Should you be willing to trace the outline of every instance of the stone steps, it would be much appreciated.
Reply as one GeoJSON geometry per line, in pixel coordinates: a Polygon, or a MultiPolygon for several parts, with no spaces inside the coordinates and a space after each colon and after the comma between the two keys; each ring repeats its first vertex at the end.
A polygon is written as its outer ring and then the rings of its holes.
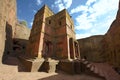
{"type": "Polygon", "coordinates": [[[94,73],[97,73],[95,74],[99,73],[99,72],[97,67],[94,67],[94,73]]]}
{"type": "Polygon", "coordinates": [[[91,64],[89,64],[88,63],[87,68],[89,68],[93,65],[91,64]]]}
{"type": "Polygon", "coordinates": [[[100,76],[105,78],[107,80],[120,80],[120,76],[117,72],[116,73],[114,69],[112,69],[112,66],[111,66],[106,63],[91,63],[87,61],[85,61],[84,59],[83,64],[85,64],[87,68],[89,68],[90,71],[100,76]]]}
{"type": "Polygon", "coordinates": [[[90,69],[92,71],[94,71],[94,66],[91,66],[90,69]]]}
{"type": "Polygon", "coordinates": [[[88,64],[90,62],[86,61],[83,61],[83,64],[88,64]]]}
{"type": "Polygon", "coordinates": [[[104,71],[103,73],[101,69],[98,74],[99,75],[103,77],[105,76],[104,73],[104,71]]]}

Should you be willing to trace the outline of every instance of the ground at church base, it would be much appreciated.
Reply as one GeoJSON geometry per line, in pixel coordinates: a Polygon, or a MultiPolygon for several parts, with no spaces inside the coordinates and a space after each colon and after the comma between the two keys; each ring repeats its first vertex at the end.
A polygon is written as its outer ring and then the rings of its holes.
{"type": "Polygon", "coordinates": [[[91,76],[85,74],[77,75],[70,75],[60,71],[57,72],[59,73],[53,73],[39,72],[18,72],[17,70],[17,66],[5,65],[0,65],[0,80],[103,80],[103,79],[91,76]]]}

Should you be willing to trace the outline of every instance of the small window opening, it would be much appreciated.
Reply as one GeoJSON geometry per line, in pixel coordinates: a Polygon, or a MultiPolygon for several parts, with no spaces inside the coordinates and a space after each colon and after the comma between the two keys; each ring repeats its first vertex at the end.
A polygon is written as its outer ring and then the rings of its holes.
{"type": "Polygon", "coordinates": [[[61,25],[62,24],[60,20],[59,25],[61,25]]]}
{"type": "Polygon", "coordinates": [[[51,24],[51,20],[49,20],[49,24],[51,24]]]}

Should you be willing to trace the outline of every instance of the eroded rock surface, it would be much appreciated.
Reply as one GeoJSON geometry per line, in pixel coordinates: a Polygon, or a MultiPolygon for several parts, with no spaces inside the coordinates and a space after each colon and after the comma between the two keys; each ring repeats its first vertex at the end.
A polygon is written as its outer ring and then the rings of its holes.
{"type": "Polygon", "coordinates": [[[0,10],[0,40],[1,38],[0,43],[1,47],[0,48],[0,64],[2,61],[2,57],[4,52],[9,54],[11,52],[12,46],[12,40],[11,40],[14,35],[14,31],[16,20],[16,0],[0,0],[0,7],[1,5],[0,10]],[[8,45],[9,47],[10,48],[7,47],[8,45]],[[7,44],[4,43],[9,43],[7,44]]]}
{"type": "Polygon", "coordinates": [[[113,65],[117,67],[120,67],[120,2],[119,4],[119,8],[117,13],[116,18],[111,25],[109,30],[108,31],[105,35],[103,41],[102,39],[103,45],[103,51],[102,55],[104,56],[106,61],[113,65]]]}
{"type": "Polygon", "coordinates": [[[101,61],[100,55],[101,43],[102,38],[103,40],[103,35],[99,35],[95,36],[92,36],[87,38],[81,39],[78,40],[80,48],[80,52],[81,58],[84,58],[90,61],[95,61],[93,62],[101,61]]]}

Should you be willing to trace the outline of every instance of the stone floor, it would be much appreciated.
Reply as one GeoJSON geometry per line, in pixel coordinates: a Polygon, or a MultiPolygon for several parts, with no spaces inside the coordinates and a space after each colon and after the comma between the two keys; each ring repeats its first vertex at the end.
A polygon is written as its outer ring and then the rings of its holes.
{"type": "Polygon", "coordinates": [[[95,68],[96,66],[95,70],[96,68],[95,72],[102,76],[105,76],[106,80],[120,80],[120,75],[116,72],[115,71],[111,66],[105,63],[94,63],[95,68]]]}
{"type": "Polygon", "coordinates": [[[4,65],[0,65],[0,80],[103,80],[103,79],[92,76],[86,75],[87,74],[75,75],[71,75],[61,72],[56,73],[52,73],[38,72],[17,72],[16,69],[17,71],[17,66],[4,65]]]}
{"type": "Polygon", "coordinates": [[[97,74],[102,77],[105,77],[106,80],[120,80],[120,76],[112,67],[112,66],[106,63],[91,63],[87,61],[84,61],[84,65],[85,63],[87,67],[91,69],[90,70],[94,73],[97,74]]]}
{"type": "MultiPolygon", "coordinates": [[[[7,63],[11,63],[6,65],[5,64],[1,64],[0,67],[0,80],[104,80],[104,79],[90,75],[87,74],[73,75],[66,74],[62,72],[58,71],[57,73],[53,73],[39,72],[22,72],[24,71],[23,69],[25,68],[20,68],[20,66],[22,66],[17,58],[15,58],[9,57],[7,61],[9,62],[7,63]],[[12,64],[13,62],[16,64],[12,64]]],[[[106,80],[120,80],[120,75],[119,75],[113,70],[111,66],[105,63],[88,63],[88,61],[86,62],[85,63],[88,68],[90,68],[90,70],[97,74],[106,78],[106,80]]]]}
{"type": "Polygon", "coordinates": [[[21,65],[18,59],[16,58],[9,57],[6,63],[10,63],[6,65],[5,64],[1,64],[0,67],[0,80],[103,80],[103,79],[96,77],[85,74],[77,75],[70,75],[63,72],[58,71],[57,73],[53,73],[39,72],[23,72],[22,69],[24,68],[19,68],[21,65]],[[13,63],[14,61],[14,65],[13,63]]]}

